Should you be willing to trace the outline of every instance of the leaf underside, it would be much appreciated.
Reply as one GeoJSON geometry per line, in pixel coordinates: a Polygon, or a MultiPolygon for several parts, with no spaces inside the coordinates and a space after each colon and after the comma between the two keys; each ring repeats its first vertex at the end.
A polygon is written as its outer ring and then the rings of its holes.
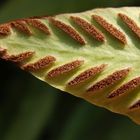
{"type": "Polygon", "coordinates": [[[114,112],[126,115],[133,119],[136,123],[140,124],[140,60],[140,16],[140,8],[132,7],[125,7],[121,8],[113,8],[95,9],[87,12],[77,13],[63,14],[51,17],[47,16],[26,18],[13,21],[0,25],[0,57],[5,60],[13,62],[19,66],[20,68],[29,72],[42,81],[46,82],[54,87],[67,92],[73,95],[84,99],[94,104],[108,109],[114,112]]]}

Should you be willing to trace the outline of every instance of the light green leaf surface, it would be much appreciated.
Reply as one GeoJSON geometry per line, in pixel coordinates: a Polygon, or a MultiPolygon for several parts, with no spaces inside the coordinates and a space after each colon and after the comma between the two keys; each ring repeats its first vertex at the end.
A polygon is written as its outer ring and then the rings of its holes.
{"type": "MultiPolygon", "coordinates": [[[[51,17],[39,18],[37,20],[47,26],[51,34],[49,35],[28,24],[27,25],[34,35],[29,36],[16,28],[10,27],[11,34],[7,36],[1,36],[0,45],[2,49],[6,49],[9,56],[15,56],[28,51],[35,52],[31,58],[21,63],[21,67],[38,62],[41,59],[47,56],[53,56],[56,60],[53,64],[48,67],[41,69],[33,71],[35,72],[30,71],[34,76],[43,81],[48,83],[54,87],[67,92],[71,94],[85,99],[92,103],[106,108],[114,112],[120,113],[128,116],[136,122],[140,124],[139,113],[139,105],[136,106],[135,109],[130,109],[130,107],[137,103],[140,99],[139,94],[139,87],[140,83],[139,80],[133,82],[132,88],[127,87],[121,91],[122,95],[109,99],[108,96],[109,94],[118,89],[123,85],[140,76],[139,71],[140,46],[139,45],[140,40],[137,34],[136,36],[137,31],[132,31],[122,20],[118,15],[120,13],[127,15],[130,18],[139,26],[139,14],[140,8],[129,8],[127,7],[123,8],[116,8],[97,9],[81,13],[61,14],[53,18],[62,22],[70,27],[74,29],[79,36],[86,42],[82,44],[74,39],[75,34],[71,37],[68,35],[62,30],[55,26],[51,21],[51,17]],[[79,26],[70,18],[71,16],[78,17],[84,19],[89,23],[99,29],[100,33],[101,31],[105,37],[105,41],[101,42],[93,38],[79,26]],[[98,67],[104,64],[107,66],[102,71],[91,78],[85,81],[81,84],[73,86],[68,86],[68,83],[80,74],[86,70],[93,67],[98,67]],[[104,89],[100,91],[97,86],[97,92],[91,91],[93,92],[87,93],[88,89],[100,81],[117,71],[123,70],[130,68],[130,72],[119,79],[119,77],[115,77],[116,79],[111,83],[109,83],[109,88],[106,82],[104,89]],[[90,16],[95,15],[100,16],[115,27],[119,31],[124,34],[126,39],[126,43],[119,40],[109,33],[102,27],[90,16]],[[48,74],[51,70],[72,62],[76,60],[81,60],[85,62],[77,67],[74,66],[74,69],[68,72],[58,75],[54,77],[49,77],[48,74]]],[[[133,30],[139,27],[132,25],[133,30]]],[[[1,57],[5,59],[5,55],[1,57]]],[[[62,71],[68,68],[62,67],[64,68],[62,71]]],[[[120,35],[118,33],[118,38],[120,35]]],[[[61,72],[60,68],[59,72],[61,72]]]]}

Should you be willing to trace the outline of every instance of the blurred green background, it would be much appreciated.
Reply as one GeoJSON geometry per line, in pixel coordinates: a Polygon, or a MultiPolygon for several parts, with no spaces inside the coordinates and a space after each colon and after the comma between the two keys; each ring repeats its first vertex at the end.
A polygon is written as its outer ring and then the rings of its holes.
{"type": "MultiPolygon", "coordinates": [[[[13,65],[0,59],[0,140],[140,140],[140,126],[136,125],[130,120],[126,117],[116,114],[110,112],[104,109],[97,107],[77,98],[53,88],[46,84],[40,81],[29,74],[22,71],[13,65]]],[[[0,2],[0,22],[2,23],[8,21],[12,19],[21,18],[30,16],[45,15],[50,15],[62,13],[67,12],[78,12],[95,8],[100,7],[109,7],[132,6],[140,6],[140,0],[4,0],[0,2]]]]}

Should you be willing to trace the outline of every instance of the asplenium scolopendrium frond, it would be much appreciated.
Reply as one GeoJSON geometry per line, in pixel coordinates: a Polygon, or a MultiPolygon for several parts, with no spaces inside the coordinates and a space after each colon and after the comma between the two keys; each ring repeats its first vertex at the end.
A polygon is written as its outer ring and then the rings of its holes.
{"type": "Polygon", "coordinates": [[[72,14],[63,14],[52,17],[37,17],[18,20],[0,25],[0,56],[1,58],[15,63],[24,70],[31,72],[36,77],[59,89],[67,92],[75,96],[80,97],[92,103],[106,108],[114,112],[126,115],[133,119],[136,123],[140,124],[140,44],[140,8],[131,7],[131,8],[126,7],[124,8],[113,8],[97,9],[81,13],[72,14]]]}

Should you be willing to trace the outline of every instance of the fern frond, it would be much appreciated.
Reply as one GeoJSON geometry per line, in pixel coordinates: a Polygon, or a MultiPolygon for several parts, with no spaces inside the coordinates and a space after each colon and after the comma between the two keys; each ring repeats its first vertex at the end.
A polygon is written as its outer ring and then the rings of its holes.
{"type": "Polygon", "coordinates": [[[104,107],[114,112],[126,115],[133,119],[136,123],[140,124],[140,70],[140,18],[140,8],[132,7],[124,7],[122,8],[110,8],[96,9],[80,13],[63,14],[52,17],[38,17],[22,19],[13,21],[0,25],[0,57],[5,60],[14,62],[21,68],[31,73],[36,77],[41,80],[48,83],[54,87],[67,92],[73,95],[84,99],[99,106],[104,107]]]}

